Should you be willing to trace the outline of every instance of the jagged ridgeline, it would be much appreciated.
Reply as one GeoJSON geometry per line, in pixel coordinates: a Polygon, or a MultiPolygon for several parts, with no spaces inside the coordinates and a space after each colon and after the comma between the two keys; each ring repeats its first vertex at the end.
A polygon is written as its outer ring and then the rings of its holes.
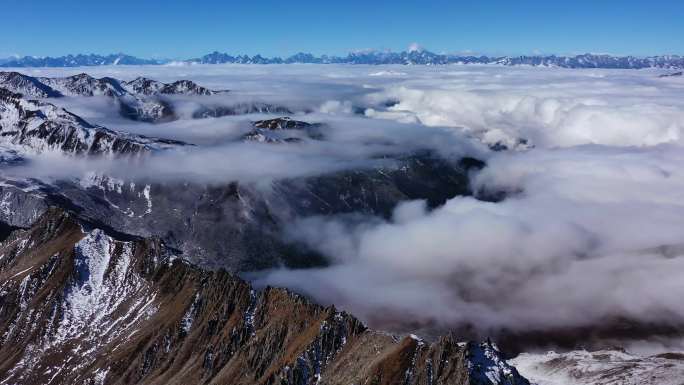
{"type": "MultiPolygon", "coordinates": [[[[171,98],[180,96],[191,97],[207,97],[227,93],[227,90],[211,90],[188,80],[180,80],[170,83],[165,83],[142,77],[127,81],[123,81],[110,77],[96,78],[84,73],[66,77],[35,77],[16,72],[0,72],[0,87],[28,98],[61,98],[66,96],[79,97],[91,97],[98,96],[112,99],[118,106],[120,115],[130,120],[153,123],[169,122],[179,118],[171,98]]],[[[206,98],[204,103],[200,103],[191,116],[196,119],[256,113],[269,113],[292,114],[292,110],[288,107],[261,102],[238,102],[226,104],[206,98]]]]}
{"type": "MultiPolygon", "coordinates": [[[[630,56],[616,56],[604,54],[585,54],[570,56],[541,55],[504,56],[441,54],[419,49],[400,52],[376,51],[364,51],[351,53],[345,56],[317,56],[307,53],[298,53],[289,57],[266,57],[259,55],[234,55],[218,52],[213,52],[198,58],[183,60],[187,63],[214,64],[234,63],[243,64],[286,64],[297,63],[320,64],[363,64],[378,65],[387,64],[410,65],[481,64],[512,66],[522,65],[531,66],[543,66],[567,68],[609,68],[632,69],[655,68],[684,68],[684,57],[676,55],[669,55],[642,57],[630,56]]],[[[168,63],[170,60],[143,59],[123,54],[101,55],[85,54],[56,57],[45,57],[41,58],[29,56],[8,60],[0,65],[0,67],[69,67],[111,65],[155,65],[168,63]]]]}
{"type": "Polygon", "coordinates": [[[322,307],[284,289],[268,288],[257,293],[248,283],[227,272],[202,270],[176,257],[158,238],[139,238],[123,240],[82,223],[61,209],[48,209],[30,228],[12,231],[0,244],[0,379],[11,384],[296,384],[457,384],[484,385],[488,384],[525,385],[529,384],[501,355],[492,343],[461,343],[453,336],[445,336],[432,344],[413,336],[400,338],[368,329],[354,317],[333,307],[322,307]]]}

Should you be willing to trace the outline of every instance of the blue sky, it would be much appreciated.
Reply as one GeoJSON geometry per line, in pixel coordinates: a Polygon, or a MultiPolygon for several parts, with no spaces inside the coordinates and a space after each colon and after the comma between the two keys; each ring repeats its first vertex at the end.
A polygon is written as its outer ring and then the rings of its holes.
{"type": "Polygon", "coordinates": [[[0,18],[0,56],[19,55],[53,56],[71,53],[103,53],[123,52],[145,57],[185,58],[198,56],[216,50],[233,53],[260,54],[267,56],[292,54],[301,51],[317,54],[345,54],[352,50],[379,49],[403,50],[413,42],[435,52],[470,51],[489,54],[574,53],[593,52],[643,55],[673,53],[684,54],[684,1],[586,0],[544,1],[535,0],[425,1],[357,1],[284,1],[262,0],[251,1],[127,0],[114,1],[96,0],[3,0],[0,18]]]}

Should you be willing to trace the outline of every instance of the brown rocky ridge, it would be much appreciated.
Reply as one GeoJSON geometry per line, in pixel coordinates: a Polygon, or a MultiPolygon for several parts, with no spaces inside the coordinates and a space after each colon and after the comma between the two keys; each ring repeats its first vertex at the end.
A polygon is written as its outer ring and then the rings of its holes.
{"type": "Polygon", "coordinates": [[[74,214],[53,208],[46,211],[30,228],[13,230],[0,244],[0,384],[402,384],[530,384],[512,366],[508,365],[493,343],[461,343],[455,335],[447,335],[430,344],[414,336],[400,338],[369,329],[348,313],[314,304],[305,298],[284,289],[272,288],[256,291],[246,282],[229,272],[203,270],[179,258],[159,240],[107,233],[77,220],[74,214]]]}

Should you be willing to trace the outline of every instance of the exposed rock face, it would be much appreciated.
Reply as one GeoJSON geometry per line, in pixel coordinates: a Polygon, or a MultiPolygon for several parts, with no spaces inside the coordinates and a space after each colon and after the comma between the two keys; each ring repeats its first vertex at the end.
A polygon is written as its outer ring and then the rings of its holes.
{"type": "Polygon", "coordinates": [[[98,79],[84,73],[75,75],[62,78],[47,78],[45,77],[37,78],[37,80],[66,96],[101,96],[116,97],[127,93],[121,86],[118,80],[112,78],[106,77],[98,79]]]}
{"type": "Polygon", "coordinates": [[[561,353],[552,352],[541,354],[523,353],[511,361],[531,380],[541,385],[552,384],[613,385],[635,384],[646,385],[681,385],[684,378],[684,353],[665,353],[649,356],[640,355],[627,352],[623,350],[600,350],[594,351],[578,350],[561,353]]]}
{"type": "Polygon", "coordinates": [[[97,155],[136,155],[153,150],[181,144],[180,142],[149,138],[143,136],[127,134],[92,125],[79,117],[63,109],[48,103],[25,99],[19,94],[0,88],[0,141],[14,145],[19,145],[36,152],[41,152],[47,150],[60,150],[66,153],[97,155]]]}
{"type": "Polygon", "coordinates": [[[35,98],[53,98],[67,96],[78,96],[82,97],[103,96],[112,98],[116,101],[123,116],[134,120],[153,122],[165,121],[174,119],[174,114],[169,104],[162,100],[153,98],[145,98],[127,91],[118,80],[106,77],[100,79],[94,78],[84,73],[72,76],[60,78],[37,78],[13,72],[0,72],[0,86],[13,92],[20,93],[26,97],[35,98]]]}
{"type": "MultiPolygon", "coordinates": [[[[81,218],[121,232],[145,237],[156,236],[188,255],[192,262],[208,268],[223,267],[232,271],[247,271],[283,265],[303,267],[323,264],[324,260],[319,256],[294,251],[281,237],[282,226],[299,216],[345,213],[360,213],[388,217],[397,203],[407,199],[427,199],[430,206],[434,207],[457,195],[469,194],[468,165],[445,160],[429,153],[419,153],[396,159],[386,159],[376,167],[277,181],[270,186],[257,186],[247,183],[229,183],[211,186],[196,183],[127,181],[101,175],[89,175],[77,180],[65,180],[48,183],[35,180],[20,180],[3,178],[0,187],[0,221],[16,226],[26,226],[49,206],[60,206],[78,214],[81,218]]],[[[75,115],[48,103],[24,99],[19,95],[0,89],[0,138],[7,144],[36,152],[57,150],[76,155],[111,156],[134,156],[184,145],[179,142],[127,134],[92,125],[75,115]]],[[[284,118],[255,122],[255,129],[267,133],[286,133],[285,139],[298,133],[299,138],[316,139],[321,126],[284,118]]],[[[4,150],[2,160],[9,163],[21,160],[21,155],[4,150]]],[[[89,85],[92,80],[85,78],[84,82],[89,85]]]]}
{"type": "Polygon", "coordinates": [[[11,384],[184,384],[195,383],[218,384],[481,384],[530,384],[505,362],[492,344],[458,343],[454,336],[447,336],[430,345],[415,337],[398,338],[369,330],[353,316],[330,307],[321,307],[283,289],[268,288],[256,293],[247,283],[228,273],[203,271],[175,257],[159,240],[112,237],[99,229],[85,228],[62,210],[50,209],[27,230],[16,230],[0,243],[0,378],[11,384]]]}
{"type": "Polygon", "coordinates": [[[269,119],[265,120],[255,121],[253,124],[255,128],[273,130],[298,129],[304,129],[317,125],[301,121],[294,120],[289,117],[280,117],[282,118],[269,119]]]}
{"type": "Polygon", "coordinates": [[[0,222],[10,227],[28,227],[48,209],[48,203],[43,195],[36,191],[36,184],[29,181],[22,181],[2,180],[0,183],[0,222]]]}
{"type": "Polygon", "coordinates": [[[202,118],[229,116],[251,114],[291,114],[294,112],[286,107],[267,103],[255,102],[249,103],[238,103],[231,106],[204,106],[193,113],[193,118],[197,119],[202,118]]]}
{"type": "Polygon", "coordinates": [[[0,214],[0,221],[26,227],[28,219],[36,217],[36,211],[52,205],[65,207],[91,222],[122,232],[145,237],[154,236],[162,238],[170,246],[180,250],[193,262],[207,268],[223,267],[231,271],[248,271],[280,266],[305,267],[325,264],[323,257],[306,253],[282,239],[282,229],[299,216],[358,213],[388,217],[399,202],[414,199],[427,199],[429,207],[437,207],[451,197],[470,194],[468,171],[473,165],[454,163],[425,152],[397,160],[381,167],[346,171],[311,177],[278,180],[266,188],[242,182],[211,186],[191,183],[132,182],[99,175],[90,175],[78,181],[63,181],[50,185],[32,181],[6,181],[0,188],[0,204],[12,209],[0,214]]]}
{"type": "Polygon", "coordinates": [[[322,138],[320,131],[321,124],[310,123],[294,120],[288,117],[279,118],[264,120],[253,122],[254,129],[243,136],[245,140],[252,141],[270,143],[290,143],[299,142],[305,139],[311,139],[318,140],[322,138]]]}
{"type": "MultiPolygon", "coordinates": [[[[67,96],[89,97],[96,96],[110,97],[116,101],[122,116],[132,120],[155,123],[172,121],[178,118],[169,97],[174,96],[209,96],[226,92],[208,89],[188,80],[180,80],[170,83],[165,83],[142,77],[127,82],[108,77],[98,79],[84,73],[62,78],[33,77],[14,72],[0,72],[0,87],[31,98],[53,98],[67,96]]],[[[200,106],[193,114],[193,118],[202,118],[259,113],[293,114],[291,110],[285,107],[256,101],[227,105],[208,104],[200,106]]]]}
{"type": "Polygon", "coordinates": [[[143,77],[139,77],[129,82],[123,82],[122,85],[130,92],[135,94],[151,96],[154,95],[204,95],[206,96],[215,94],[216,92],[200,86],[193,82],[188,80],[181,80],[167,84],[143,77]]]}
{"type": "Polygon", "coordinates": [[[218,92],[200,86],[190,80],[181,80],[170,83],[164,83],[142,77],[126,82],[109,77],[95,78],[85,73],[64,77],[51,78],[47,77],[34,77],[15,72],[0,72],[0,86],[29,97],[42,98],[68,96],[100,96],[119,97],[126,94],[142,96],[173,95],[188,95],[192,96],[203,95],[212,95],[218,92]]]}
{"type": "Polygon", "coordinates": [[[55,90],[33,77],[21,74],[17,72],[0,72],[0,87],[5,88],[11,91],[21,93],[26,96],[39,98],[56,97],[64,96],[61,93],[55,90]]]}
{"type": "Polygon", "coordinates": [[[155,98],[143,98],[136,95],[130,95],[126,94],[116,98],[119,105],[119,112],[121,116],[136,121],[155,123],[168,122],[177,119],[174,111],[170,103],[164,100],[155,98]]]}
{"type": "Polygon", "coordinates": [[[107,77],[98,79],[83,73],[63,78],[39,78],[40,81],[59,91],[64,95],[85,97],[104,96],[115,99],[118,104],[121,115],[132,120],[151,122],[160,122],[174,120],[175,115],[171,106],[167,101],[157,98],[144,97],[145,95],[129,91],[120,80],[107,77]]]}

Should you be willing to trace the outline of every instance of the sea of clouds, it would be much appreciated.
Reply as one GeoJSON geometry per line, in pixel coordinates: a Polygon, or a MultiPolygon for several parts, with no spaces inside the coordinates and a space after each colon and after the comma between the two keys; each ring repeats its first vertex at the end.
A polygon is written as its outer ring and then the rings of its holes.
{"type": "MultiPolygon", "coordinates": [[[[116,129],[189,141],[200,147],[153,161],[143,174],[198,178],[203,181],[252,180],[304,176],[367,165],[380,155],[429,147],[446,156],[475,156],[488,162],[486,168],[472,176],[476,196],[455,198],[431,212],[422,201],[403,202],[389,219],[333,216],[301,218],[289,227],[285,236],[318,250],[332,261],[329,267],[299,270],[277,269],[253,275],[256,285],[288,286],[323,303],[333,303],[378,326],[398,322],[446,327],[470,326],[484,333],[505,329],[520,331],[581,327],[622,319],[646,323],[677,325],[684,324],[684,156],[684,78],[657,78],[663,71],[603,70],[478,66],[368,66],[292,65],[282,66],[192,66],[98,67],[86,69],[92,76],[111,76],[127,80],[143,75],[166,82],[186,77],[210,88],[232,90],[225,98],[263,101],[312,112],[295,118],[328,124],[327,142],[288,147],[233,143],[257,115],[197,120],[185,119],[158,125],[134,123],[119,118],[104,100],[65,100],[60,102],[88,120],[116,129]],[[477,199],[489,192],[506,192],[508,198],[495,203],[477,199]],[[486,146],[498,143],[517,150],[492,152],[486,146]]],[[[58,76],[81,72],[73,69],[32,69],[29,75],[58,76]]],[[[178,100],[179,105],[189,105],[192,100],[178,100]]]]}

